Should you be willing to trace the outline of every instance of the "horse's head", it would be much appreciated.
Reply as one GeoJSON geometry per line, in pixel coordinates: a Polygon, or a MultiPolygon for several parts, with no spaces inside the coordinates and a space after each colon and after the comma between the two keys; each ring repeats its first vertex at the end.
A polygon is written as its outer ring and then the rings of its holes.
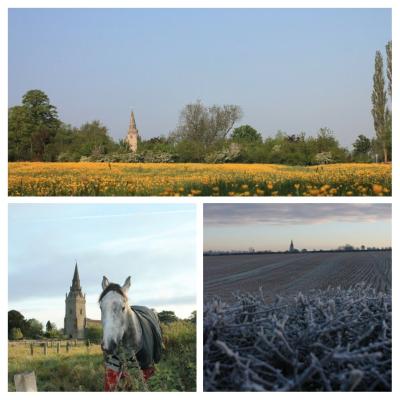
{"type": "Polygon", "coordinates": [[[127,318],[129,310],[128,298],[127,294],[131,283],[130,281],[130,277],[127,278],[123,286],[114,283],[110,283],[106,277],[103,277],[102,284],[103,291],[99,298],[99,302],[101,310],[101,317],[103,329],[103,335],[102,348],[105,352],[110,353],[114,352],[121,341],[124,335],[127,324],[127,318]]]}

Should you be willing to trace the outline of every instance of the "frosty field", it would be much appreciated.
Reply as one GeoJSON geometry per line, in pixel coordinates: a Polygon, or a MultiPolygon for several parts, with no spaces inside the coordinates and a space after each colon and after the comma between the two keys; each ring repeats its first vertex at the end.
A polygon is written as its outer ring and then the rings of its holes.
{"type": "Polygon", "coordinates": [[[204,367],[204,391],[390,391],[392,387],[392,314],[391,291],[391,251],[368,252],[351,252],[210,256],[204,257],[204,367]]]}
{"type": "Polygon", "coordinates": [[[284,296],[315,289],[323,289],[329,287],[348,287],[361,282],[371,285],[379,291],[386,291],[391,288],[391,251],[360,251],[358,252],[339,252],[279,254],[232,255],[210,256],[204,256],[204,292],[205,300],[209,299],[216,295],[227,301],[232,298],[232,293],[236,291],[251,292],[258,291],[261,285],[263,291],[263,295],[266,300],[272,301],[276,295],[284,296]]]}

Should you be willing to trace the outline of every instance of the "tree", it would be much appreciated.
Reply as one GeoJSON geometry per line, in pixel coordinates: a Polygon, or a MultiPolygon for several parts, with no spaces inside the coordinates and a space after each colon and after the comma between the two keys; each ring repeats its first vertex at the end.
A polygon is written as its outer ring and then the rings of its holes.
{"type": "Polygon", "coordinates": [[[49,332],[56,331],[57,329],[56,324],[51,322],[52,321],[47,321],[46,326],[46,332],[51,333],[49,332]]]}
{"type": "Polygon", "coordinates": [[[8,335],[10,338],[12,328],[17,328],[21,330],[21,332],[25,332],[28,326],[24,316],[19,312],[16,310],[10,310],[8,313],[8,335]]]}
{"type": "Polygon", "coordinates": [[[103,333],[101,324],[97,325],[92,324],[94,325],[89,325],[86,330],[86,336],[88,340],[93,343],[100,343],[102,339],[103,333]]]}
{"type": "Polygon", "coordinates": [[[30,90],[22,97],[22,105],[10,108],[9,111],[9,160],[44,160],[46,153],[46,147],[53,141],[60,123],[57,113],[56,107],[50,104],[48,96],[43,92],[39,90],[30,90]]]}
{"type": "Polygon", "coordinates": [[[197,316],[197,314],[196,310],[194,311],[192,311],[191,315],[190,313],[189,321],[195,324],[196,324],[197,316]]]}
{"type": "Polygon", "coordinates": [[[9,339],[14,340],[19,340],[23,338],[23,335],[20,328],[14,328],[16,327],[12,328],[10,332],[9,339]]]}
{"type": "Polygon", "coordinates": [[[364,135],[359,135],[356,140],[353,144],[353,153],[355,158],[360,161],[368,161],[371,159],[370,154],[371,154],[372,146],[371,140],[364,135]]]}
{"type": "Polygon", "coordinates": [[[29,319],[27,322],[28,327],[25,336],[34,339],[42,336],[43,334],[43,324],[36,319],[29,319]]]}
{"type": "Polygon", "coordinates": [[[242,126],[235,128],[232,133],[231,138],[234,142],[241,143],[262,143],[262,138],[261,134],[257,132],[258,131],[249,125],[242,125],[242,126]]]}
{"type": "Polygon", "coordinates": [[[386,46],[387,64],[387,68],[386,72],[388,81],[388,92],[391,98],[392,96],[392,41],[389,41],[386,46]]]}
{"type": "Polygon", "coordinates": [[[371,97],[372,104],[373,106],[371,111],[374,121],[374,127],[376,135],[382,150],[384,162],[388,162],[387,127],[385,119],[387,97],[386,94],[383,70],[383,62],[381,53],[377,50],[375,58],[375,70],[373,78],[373,91],[371,97]]]}
{"type": "MultiPolygon", "coordinates": [[[[387,141],[388,152],[388,156],[391,160],[392,137],[392,110],[386,105],[385,116],[385,137],[387,141]]],[[[386,53],[387,57],[386,61],[387,67],[386,73],[388,82],[388,92],[391,100],[392,96],[392,41],[389,41],[386,46],[386,53]]]]}
{"type": "Polygon", "coordinates": [[[234,105],[227,105],[206,107],[199,100],[195,103],[186,105],[181,112],[178,126],[174,132],[170,134],[170,139],[178,144],[183,141],[192,143],[196,148],[200,147],[201,149],[196,151],[204,154],[219,142],[224,140],[236,122],[241,118],[242,114],[241,107],[234,105]]]}
{"type": "Polygon", "coordinates": [[[327,152],[332,151],[333,148],[337,148],[339,145],[337,141],[334,136],[334,134],[332,130],[326,127],[322,128],[320,128],[317,134],[316,140],[316,144],[318,153],[323,152],[327,152]]]}
{"type": "Polygon", "coordinates": [[[160,311],[162,312],[158,313],[158,317],[161,323],[166,323],[166,324],[178,321],[178,318],[173,311],[160,311]]]}

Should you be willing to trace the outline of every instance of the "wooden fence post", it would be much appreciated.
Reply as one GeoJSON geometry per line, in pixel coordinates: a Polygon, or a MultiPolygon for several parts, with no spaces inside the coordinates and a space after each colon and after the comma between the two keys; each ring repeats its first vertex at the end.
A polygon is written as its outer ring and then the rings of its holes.
{"type": "Polygon", "coordinates": [[[47,355],[47,346],[48,346],[47,342],[44,342],[43,351],[44,355],[47,355]]]}
{"type": "Polygon", "coordinates": [[[30,345],[30,351],[32,357],[34,353],[34,347],[32,342],[30,345]]]}
{"type": "Polygon", "coordinates": [[[60,342],[57,342],[57,354],[59,354],[60,348],[60,342]]]}
{"type": "Polygon", "coordinates": [[[67,342],[66,347],[66,352],[68,353],[69,352],[69,348],[70,344],[71,343],[67,342]]]}
{"type": "Polygon", "coordinates": [[[14,375],[14,381],[17,393],[18,392],[37,392],[37,386],[36,382],[35,373],[33,372],[27,372],[23,373],[14,375]]]}

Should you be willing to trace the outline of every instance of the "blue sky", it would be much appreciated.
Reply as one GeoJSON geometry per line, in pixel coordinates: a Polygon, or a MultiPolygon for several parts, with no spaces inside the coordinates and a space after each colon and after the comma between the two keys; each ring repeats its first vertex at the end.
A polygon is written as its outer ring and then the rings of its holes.
{"type": "Polygon", "coordinates": [[[266,137],[275,134],[278,129],[293,133],[314,134],[321,127],[327,126],[335,131],[337,138],[346,146],[351,145],[358,134],[374,136],[370,100],[375,50],[384,51],[385,43],[391,39],[391,11],[382,9],[91,9],[12,9],[9,13],[9,106],[19,104],[22,96],[29,89],[40,88],[48,94],[53,104],[57,106],[62,120],[75,126],[97,118],[106,125],[114,138],[122,138],[128,129],[130,108],[134,109],[140,134],[146,138],[166,134],[175,128],[183,105],[200,99],[206,104],[239,104],[245,114],[240,124],[251,124],[266,137]]]}
{"type": "Polygon", "coordinates": [[[9,309],[18,309],[26,318],[36,318],[43,322],[50,319],[62,328],[65,309],[65,295],[71,284],[76,259],[78,264],[82,287],[87,299],[87,317],[100,319],[100,313],[97,302],[101,289],[102,276],[106,275],[110,281],[122,284],[129,274],[132,278],[130,293],[131,303],[145,305],[161,310],[173,310],[181,317],[188,317],[196,307],[195,285],[196,271],[195,238],[195,207],[191,205],[177,205],[71,204],[11,204],[9,208],[9,309]]]}
{"type": "Polygon", "coordinates": [[[246,250],[250,247],[260,250],[269,250],[280,251],[288,249],[290,240],[294,241],[295,247],[299,249],[332,249],[348,243],[356,247],[363,245],[370,247],[386,247],[391,246],[391,204],[287,204],[204,204],[204,249],[209,250],[246,250]]]}

